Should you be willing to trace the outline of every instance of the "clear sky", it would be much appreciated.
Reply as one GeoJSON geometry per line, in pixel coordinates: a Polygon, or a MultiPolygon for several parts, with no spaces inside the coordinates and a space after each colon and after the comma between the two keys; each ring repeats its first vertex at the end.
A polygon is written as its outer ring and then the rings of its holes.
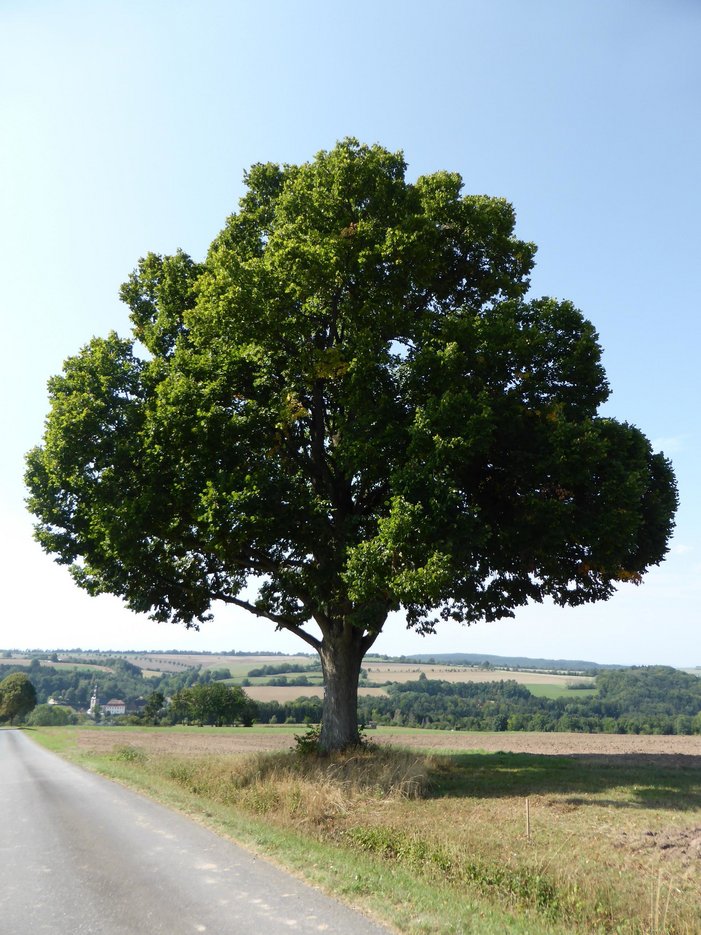
{"type": "Polygon", "coordinates": [[[469,652],[576,658],[639,664],[701,665],[701,436],[699,373],[701,260],[701,4],[696,0],[411,0],[132,0],[0,0],[0,312],[2,319],[0,494],[0,647],[229,650],[305,648],[294,637],[274,633],[272,625],[223,610],[198,633],[132,615],[113,598],[88,598],[32,541],[22,482],[24,452],[40,440],[47,406],[46,380],[93,335],[128,331],[127,309],[118,302],[117,289],[145,252],[173,253],[179,246],[199,260],[242,194],[242,171],[257,161],[301,162],[347,135],[404,151],[411,177],[445,168],[462,173],[466,191],[507,197],[517,209],[519,235],[539,245],[531,294],[570,298],[596,324],[613,393],[605,412],[637,425],[674,461],[682,501],[668,559],[638,588],[626,585],[608,603],[575,609],[527,608],[513,621],[441,629],[435,637],[420,638],[394,619],[376,645],[380,653],[469,652]]]}

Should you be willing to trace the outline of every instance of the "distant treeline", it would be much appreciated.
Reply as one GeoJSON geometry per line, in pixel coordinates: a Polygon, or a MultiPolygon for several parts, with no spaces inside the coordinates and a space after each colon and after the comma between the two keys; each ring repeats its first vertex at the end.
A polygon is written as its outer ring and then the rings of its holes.
{"type": "MultiPolygon", "coordinates": [[[[415,681],[390,685],[387,697],[360,698],[359,709],[361,722],[368,724],[426,727],[437,729],[485,731],[561,731],[645,734],[701,734],[701,679],[669,667],[644,667],[603,672],[597,676],[598,694],[584,697],[578,693],[555,699],[536,697],[524,686],[513,681],[456,683],[424,678],[415,681]]],[[[318,720],[321,712],[321,700],[309,698],[286,703],[258,702],[258,720],[262,722],[295,723],[318,720]]]]}
{"type": "Polygon", "coordinates": [[[455,666],[483,666],[507,669],[521,669],[593,674],[608,669],[621,669],[627,667],[620,665],[609,665],[583,660],[550,659],[515,656],[504,656],[489,654],[448,653],[440,654],[413,654],[409,656],[393,657],[391,661],[411,663],[416,662],[455,666]]]}
{"type": "Polygon", "coordinates": [[[321,662],[306,664],[285,663],[277,665],[265,665],[255,668],[248,670],[248,677],[256,677],[273,676],[290,673],[304,673],[321,670],[321,662]]]}
{"type": "MultiPolygon", "coordinates": [[[[672,668],[663,666],[605,670],[596,676],[597,693],[591,695],[576,691],[555,699],[534,696],[526,687],[513,681],[475,682],[451,682],[429,679],[423,674],[415,681],[389,684],[387,696],[360,697],[359,714],[362,723],[457,730],[496,731],[563,731],[654,734],[701,734],[701,678],[672,668]]],[[[0,665],[0,680],[15,671],[27,674],[36,690],[38,704],[45,704],[49,698],[86,711],[95,683],[101,703],[114,697],[124,700],[132,713],[161,698],[149,715],[158,723],[173,723],[184,716],[177,706],[167,704],[186,689],[202,685],[220,685],[226,671],[191,669],[158,677],[144,677],[138,667],[124,658],[111,658],[109,671],[44,667],[36,659],[28,666],[0,665]]],[[[317,723],[321,715],[321,699],[303,697],[291,702],[251,702],[246,709],[246,719],[266,723],[317,723]]],[[[265,676],[274,671],[308,671],[318,666],[286,666],[265,666],[256,671],[265,676]]],[[[297,679],[278,678],[290,685],[297,679]]],[[[306,681],[304,673],[296,678],[306,681]]]]}

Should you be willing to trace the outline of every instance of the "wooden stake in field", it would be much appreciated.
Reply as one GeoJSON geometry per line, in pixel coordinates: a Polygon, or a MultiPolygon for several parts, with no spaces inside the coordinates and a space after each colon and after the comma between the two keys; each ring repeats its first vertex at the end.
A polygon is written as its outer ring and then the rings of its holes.
{"type": "Polygon", "coordinates": [[[526,835],[528,841],[531,837],[530,818],[530,800],[527,796],[525,801],[526,805],[526,835]]]}

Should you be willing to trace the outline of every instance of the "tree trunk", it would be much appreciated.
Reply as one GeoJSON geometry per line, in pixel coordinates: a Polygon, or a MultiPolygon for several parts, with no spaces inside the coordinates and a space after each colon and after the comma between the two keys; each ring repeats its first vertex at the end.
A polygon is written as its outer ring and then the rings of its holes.
{"type": "Polygon", "coordinates": [[[361,665],[366,649],[362,631],[354,627],[347,625],[340,628],[340,632],[325,635],[319,650],[324,678],[324,693],[320,745],[322,752],[330,752],[357,745],[359,741],[357,710],[358,686],[361,665]]]}

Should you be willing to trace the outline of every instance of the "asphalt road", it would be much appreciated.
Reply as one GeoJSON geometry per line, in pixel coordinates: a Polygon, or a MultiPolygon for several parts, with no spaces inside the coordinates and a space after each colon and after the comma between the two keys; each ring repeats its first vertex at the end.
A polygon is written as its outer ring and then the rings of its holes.
{"type": "Polygon", "coordinates": [[[68,763],[33,743],[27,734],[17,730],[0,730],[0,935],[183,935],[200,932],[216,935],[280,935],[286,933],[328,933],[332,935],[387,935],[387,930],[186,818],[118,785],[68,763]]]}

